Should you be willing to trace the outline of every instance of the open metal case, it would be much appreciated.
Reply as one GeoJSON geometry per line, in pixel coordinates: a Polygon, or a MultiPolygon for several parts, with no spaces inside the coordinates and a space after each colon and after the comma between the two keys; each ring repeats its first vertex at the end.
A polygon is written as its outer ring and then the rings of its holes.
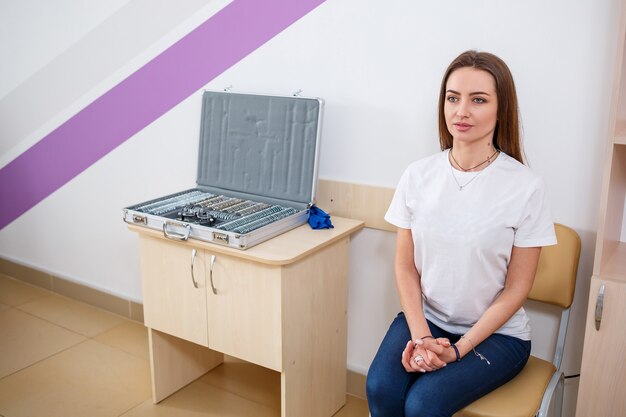
{"type": "Polygon", "coordinates": [[[162,231],[165,237],[178,240],[196,239],[242,249],[248,248],[305,223],[308,219],[308,210],[314,202],[317,183],[318,161],[323,103],[322,99],[293,96],[277,96],[205,91],[203,97],[196,187],[124,208],[124,222],[162,231]]]}

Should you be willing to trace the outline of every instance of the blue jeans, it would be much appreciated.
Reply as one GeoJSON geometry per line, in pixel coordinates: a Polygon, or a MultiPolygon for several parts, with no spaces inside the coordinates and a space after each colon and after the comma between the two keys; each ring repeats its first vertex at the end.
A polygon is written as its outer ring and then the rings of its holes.
{"type": "MultiPolygon", "coordinates": [[[[407,343],[411,338],[404,314],[400,313],[393,321],[369,369],[366,388],[371,417],[449,417],[462,408],[507,382],[520,372],[526,363],[530,354],[531,342],[500,334],[494,334],[477,346],[476,350],[489,360],[490,366],[470,351],[460,362],[453,362],[436,371],[424,373],[407,373],[401,362],[401,355],[407,343]]],[[[454,344],[462,335],[451,334],[428,322],[433,337],[446,337],[454,344]]]]}

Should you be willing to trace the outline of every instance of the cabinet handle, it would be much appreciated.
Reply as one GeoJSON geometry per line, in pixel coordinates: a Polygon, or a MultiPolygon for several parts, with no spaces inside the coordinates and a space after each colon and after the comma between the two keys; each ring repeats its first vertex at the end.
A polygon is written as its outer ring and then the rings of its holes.
{"type": "Polygon", "coordinates": [[[595,315],[595,326],[596,330],[599,330],[600,328],[602,318],[603,308],[603,302],[604,298],[605,286],[603,283],[600,287],[597,298],[596,302],[595,315]]]}
{"type": "Polygon", "coordinates": [[[218,293],[213,283],[213,270],[214,264],[216,260],[216,256],[214,255],[211,256],[210,269],[210,282],[213,294],[217,295],[218,293]]]}
{"type": "Polygon", "coordinates": [[[195,249],[192,250],[191,259],[191,277],[193,285],[196,288],[198,288],[198,284],[197,283],[194,276],[194,263],[197,250],[195,249]]]}

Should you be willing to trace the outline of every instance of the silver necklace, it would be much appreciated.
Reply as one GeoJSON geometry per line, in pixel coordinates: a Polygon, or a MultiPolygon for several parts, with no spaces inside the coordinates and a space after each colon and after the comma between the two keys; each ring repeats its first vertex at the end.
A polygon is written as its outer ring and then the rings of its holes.
{"type": "Polygon", "coordinates": [[[454,169],[451,163],[450,165],[451,171],[453,178],[455,182],[459,188],[459,191],[461,191],[475,179],[483,172],[483,170],[479,171],[468,181],[464,184],[459,183],[454,172],[454,169]]]}
{"type": "MultiPolygon", "coordinates": [[[[483,169],[477,172],[470,180],[463,184],[460,183],[457,178],[454,172],[454,169],[452,164],[450,160],[449,162],[450,166],[452,175],[455,182],[459,188],[459,191],[461,191],[467,186],[483,172],[486,168],[486,167],[483,169]]],[[[486,161],[487,162],[491,163],[491,160],[496,153],[498,153],[497,149],[493,156],[492,154],[485,162],[484,162],[479,165],[483,165],[486,161]]],[[[449,153],[451,157],[454,159],[453,155],[451,153],[452,149],[451,148],[449,153]]],[[[466,171],[464,170],[464,172],[468,172],[466,171]]]]}

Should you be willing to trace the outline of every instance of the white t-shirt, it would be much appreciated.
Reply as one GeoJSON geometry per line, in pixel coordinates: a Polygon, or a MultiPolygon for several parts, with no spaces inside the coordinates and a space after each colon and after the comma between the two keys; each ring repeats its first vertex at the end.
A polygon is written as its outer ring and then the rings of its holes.
{"type": "MultiPolygon", "coordinates": [[[[447,150],[412,163],[403,174],[384,219],[400,228],[411,229],[414,245],[415,264],[420,275],[423,295],[423,307],[426,318],[441,328],[455,334],[464,334],[471,328],[503,290],[512,247],[536,247],[557,244],[554,227],[542,180],[527,167],[503,152],[488,167],[478,172],[462,172],[452,168],[447,150]]],[[[497,332],[526,340],[530,339],[529,321],[524,309],[520,308],[497,332]]]]}

